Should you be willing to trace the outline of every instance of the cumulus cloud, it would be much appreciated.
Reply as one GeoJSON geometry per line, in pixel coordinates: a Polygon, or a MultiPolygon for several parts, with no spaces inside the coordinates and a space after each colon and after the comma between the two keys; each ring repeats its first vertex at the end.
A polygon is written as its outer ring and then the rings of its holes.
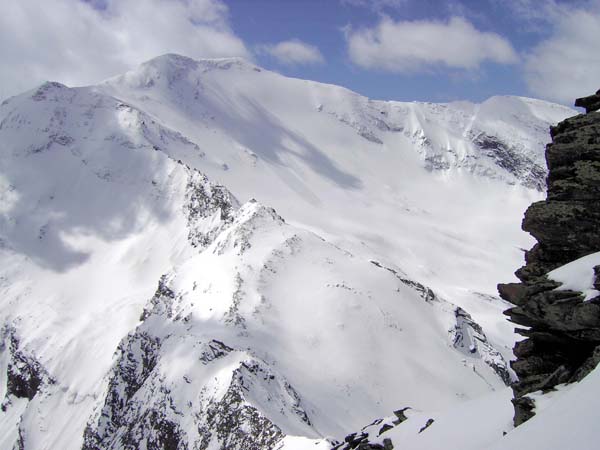
{"type": "Polygon", "coordinates": [[[572,10],[564,8],[561,14],[557,14],[550,25],[552,32],[548,38],[542,41],[526,55],[524,66],[526,82],[531,93],[544,98],[569,104],[573,102],[574,98],[591,94],[600,88],[600,7],[588,10],[572,10]]]}
{"type": "Polygon", "coordinates": [[[220,0],[110,0],[85,2],[78,0],[20,0],[3,2],[0,18],[0,59],[2,66],[0,73],[0,98],[15,94],[47,80],[55,80],[71,85],[90,84],[122,72],[158,55],[166,53],[180,53],[194,58],[236,56],[250,57],[244,42],[233,33],[228,23],[228,7],[220,0]]]}
{"type": "Polygon", "coordinates": [[[259,52],[266,53],[277,59],[280,63],[288,65],[293,65],[316,64],[325,62],[323,56],[317,47],[303,42],[299,40],[295,39],[293,40],[283,41],[273,45],[264,45],[259,47],[259,52]]]}
{"type": "Polygon", "coordinates": [[[461,69],[476,69],[485,61],[506,64],[517,63],[518,56],[509,41],[497,34],[478,30],[468,21],[461,17],[452,17],[448,22],[430,21],[404,21],[396,22],[385,16],[375,27],[356,30],[351,29],[345,30],[349,55],[352,62],[367,69],[375,69],[399,73],[412,73],[426,71],[442,67],[461,69]]]}

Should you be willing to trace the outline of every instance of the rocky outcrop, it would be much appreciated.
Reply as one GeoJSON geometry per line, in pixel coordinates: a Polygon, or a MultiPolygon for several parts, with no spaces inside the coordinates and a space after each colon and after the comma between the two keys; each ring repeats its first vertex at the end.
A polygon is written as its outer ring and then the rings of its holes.
{"type": "MultiPolygon", "coordinates": [[[[467,356],[480,359],[508,386],[511,381],[511,375],[507,364],[502,355],[488,340],[481,326],[473,320],[470,314],[463,309],[441,298],[430,288],[418,282],[408,278],[397,270],[383,265],[380,261],[370,260],[372,264],[393,274],[399,281],[415,290],[425,302],[447,313],[451,313],[454,318],[454,324],[448,331],[450,340],[454,348],[467,356]]],[[[474,365],[473,370],[477,371],[474,365]]]]}
{"type": "Polygon", "coordinates": [[[478,357],[501,379],[504,384],[508,386],[511,381],[511,375],[506,362],[501,353],[491,345],[483,331],[482,327],[464,310],[459,307],[455,307],[454,312],[456,323],[453,328],[449,330],[453,347],[467,355],[478,357]]]}
{"type": "Polygon", "coordinates": [[[83,449],[156,449],[183,450],[192,449],[247,450],[272,448],[285,437],[281,429],[270,420],[253,402],[263,405],[272,405],[284,415],[292,416],[310,427],[311,423],[298,395],[291,385],[265,363],[217,340],[202,342],[191,336],[183,338],[172,331],[161,338],[148,334],[143,325],[124,339],[118,349],[116,362],[109,379],[107,390],[103,403],[85,429],[83,449]],[[178,372],[179,353],[187,358],[189,370],[175,380],[169,373],[178,372]],[[204,372],[212,372],[207,381],[200,378],[204,372]],[[178,344],[184,345],[186,351],[178,352],[178,344]],[[174,359],[168,352],[178,353],[174,359]]]}
{"type": "Polygon", "coordinates": [[[491,159],[495,164],[515,176],[524,186],[541,191],[545,188],[544,182],[546,170],[531,157],[526,154],[517,146],[512,146],[497,137],[482,132],[473,137],[473,142],[480,151],[484,155],[491,159]]]}
{"type": "Polygon", "coordinates": [[[345,437],[343,442],[332,442],[332,450],[391,450],[395,448],[391,439],[382,435],[404,422],[409,418],[405,415],[406,411],[410,410],[410,406],[393,412],[395,416],[375,420],[370,424],[362,428],[360,432],[355,432],[350,434],[345,437]]]}
{"type": "Polygon", "coordinates": [[[575,106],[585,108],[587,113],[600,110],[600,89],[595,94],[590,96],[576,99],[575,106]]]}
{"type": "MultiPolygon", "coordinates": [[[[539,241],[526,255],[526,265],[515,272],[521,283],[502,284],[498,286],[501,297],[515,305],[505,312],[512,322],[527,328],[516,328],[517,332],[526,338],[515,345],[514,352],[516,359],[511,364],[519,379],[513,384],[515,413],[514,422],[518,425],[533,416],[535,404],[527,395],[536,391],[546,391],[561,383],[578,381],[593,369],[600,358],[600,296],[586,300],[582,293],[568,290],[555,290],[562,284],[547,278],[547,273],[572,261],[600,250],[600,112],[590,112],[599,106],[600,96],[596,95],[578,100],[576,106],[586,106],[588,113],[569,118],[551,128],[552,143],[546,147],[546,157],[549,173],[547,180],[547,200],[532,204],[526,213],[521,227],[539,241]]],[[[600,284],[599,270],[596,270],[596,284],[600,284]]]]}
{"type": "Polygon", "coordinates": [[[122,340],[116,351],[114,365],[107,377],[106,389],[85,429],[83,450],[110,449],[186,450],[190,449],[247,450],[274,448],[287,435],[276,421],[314,435],[313,425],[297,391],[277,369],[275,364],[261,359],[246,348],[236,348],[216,339],[210,339],[200,333],[191,314],[182,314],[182,294],[171,285],[171,278],[168,273],[160,278],[156,292],[144,310],[137,328],[122,340]]]}
{"type": "Polygon", "coordinates": [[[239,202],[224,186],[211,183],[206,176],[195,170],[185,167],[188,171],[188,185],[186,191],[186,201],[184,209],[188,220],[188,239],[191,245],[201,251],[209,245],[219,233],[228,225],[232,223],[235,211],[240,207],[239,202]]]}
{"type": "Polygon", "coordinates": [[[0,404],[0,410],[5,411],[10,407],[13,398],[26,398],[31,401],[44,387],[54,384],[55,380],[49,375],[47,371],[34,355],[27,352],[21,344],[15,329],[11,327],[4,327],[0,332],[0,354],[7,352],[6,377],[6,393],[5,397],[0,404]]]}

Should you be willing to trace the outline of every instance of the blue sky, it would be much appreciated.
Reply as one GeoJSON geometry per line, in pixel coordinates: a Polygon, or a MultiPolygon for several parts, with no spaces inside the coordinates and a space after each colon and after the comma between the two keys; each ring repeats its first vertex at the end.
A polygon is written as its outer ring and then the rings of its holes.
{"type": "Polygon", "coordinates": [[[459,99],[482,100],[492,95],[505,94],[527,95],[527,90],[524,82],[518,73],[518,64],[504,65],[485,62],[475,71],[452,70],[442,66],[423,72],[408,74],[400,74],[383,70],[361,68],[351,62],[346,50],[345,28],[374,28],[384,15],[396,21],[436,20],[443,22],[456,15],[469,15],[470,21],[483,31],[492,31],[508,37],[515,48],[525,50],[531,48],[540,37],[539,33],[521,32],[528,27],[518,26],[514,11],[498,3],[479,0],[462,2],[462,9],[448,2],[430,0],[399,2],[378,8],[371,5],[325,0],[280,1],[274,0],[232,0],[228,2],[233,28],[239,36],[251,45],[295,38],[316,46],[324,56],[325,64],[293,65],[281,64],[274,58],[259,54],[257,58],[260,64],[289,75],[341,85],[373,98],[405,100],[443,101],[459,99]]]}
{"type": "Polygon", "coordinates": [[[462,99],[480,101],[493,95],[509,94],[531,96],[571,104],[574,97],[594,93],[600,86],[600,0],[156,0],[0,0],[5,3],[0,21],[0,56],[4,64],[0,76],[0,98],[15,94],[49,79],[72,85],[92,84],[130,69],[146,60],[163,53],[174,52],[197,58],[210,57],[243,56],[264,67],[287,75],[341,85],[373,98],[401,100],[446,101],[462,99]]]}

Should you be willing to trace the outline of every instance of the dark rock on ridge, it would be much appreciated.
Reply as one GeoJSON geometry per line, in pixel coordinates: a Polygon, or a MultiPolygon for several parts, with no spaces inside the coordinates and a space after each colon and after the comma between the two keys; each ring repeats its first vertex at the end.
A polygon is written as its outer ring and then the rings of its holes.
{"type": "Polygon", "coordinates": [[[600,108],[600,90],[598,90],[595,95],[585,97],[576,99],[575,106],[585,108],[587,113],[599,110],[600,108]]]}
{"type": "Polygon", "coordinates": [[[420,434],[421,433],[431,426],[434,422],[434,419],[430,418],[429,418],[423,427],[421,427],[418,433],[420,434]]]}
{"type": "Polygon", "coordinates": [[[188,168],[189,178],[186,195],[186,202],[185,206],[189,230],[188,239],[192,246],[202,250],[207,247],[222,230],[223,226],[229,225],[233,220],[234,213],[240,206],[237,200],[224,186],[211,183],[206,176],[197,171],[188,168]],[[221,225],[211,225],[207,227],[205,221],[210,222],[211,217],[217,215],[221,225]]]}
{"type": "Polygon", "coordinates": [[[260,448],[272,448],[285,437],[280,428],[260,413],[257,408],[250,405],[245,401],[244,392],[248,389],[245,384],[245,374],[255,374],[261,370],[257,364],[243,364],[241,368],[234,370],[232,382],[223,398],[219,402],[211,404],[207,407],[205,423],[198,428],[202,437],[198,449],[210,449],[214,434],[218,439],[222,450],[230,449],[249,450],[260,448]]]}
{"type": "Polygon", "coordinates": [[[194,449],[253,450],[274,448],[286,436],[260,407],[266,403],[279,404],[281,413],[308,427],[312,424],[298,393],[270,364],[242,350],[236,349],[216,339],[206,340],[188,332],[189,317],[177,312],[177,303],[181,296],[174,291],[168,275],[160,277],[156,292],[144,310],[140,324],[121,341],[115,354],[113,368],[107,376],[107,386],[84,431],[82,449],[87,450],[111,449],[184,450],[194,449]],[[174,377],[170,372],[174,348],[187,348],[184,359],[194,362],[189,367],[201,367],[200,373],[213,370],[215,385],[211,386],[188,372],[174,377]],[[223,376],[223,385],[216,381],[218,372],[231,370],[231,377],[223,376]],[[229,362],[223,366],[223,362],[227,357],[229,362]]]}
{"type": "MultiPolygon", "coordinates": [[[[142,401],[135,398],[135,395],[149,377],[157,364],[158,350],[161,344],[160,340],[144,332],[132,332],[122,341],[117,350],[117,361],[110,378],[102,412],[96,423],[88,423],[84,433],[84,443],[82,449],[87,450],[115,447],[119,442],[123,449],[138,449],[142,441],[149,449],[181,449],[187,447],[181,438],[182,432],[173,421],[169,421],[166,414],[162,414],[158,408],[145,411],[142,407],[142,401]]],[[[160,406],[164,409],[169,409],[168,393],[161,392],[160,406]]]]}
{"type": "MultiPolygon", "coordinates": [[[[370,424],[362,428],[361,431],[352,433],[346,436],[343,442],[332,442],[332,450],[390,450],[394,449],[393,441],[389,438],[385,438],[379,439],[381,435],[401,424],[409,418],[404,414],[411,407],[406,407],[399,410],[394,411],[394,416],[383,419],[376,419],[370,424]]],[[[431,424],[428,422],[428,426],[431,424]]]]}
{"type": "MultiPolygon", "coordinates": [[[[569,118],[551,128],[552,143],[546,147],[546,157],[549,173],[547,180],[547,200],[531,204],[525,215],[521,228],[534,236],[539,242],[525,254],[526,265],[515,272],[521,283],[499,284],[498,289],[501,297],[515,306],[505,312],[512,322],[528,328],[516,328],[517,332],[526,338],[514,346],[514,353],[517,358],[511,365],[519,379],[513,384],[515,413],[514,424],[519,425],[534,415],[535,403],[526,395],[536,391],[546,391],[561,383],[579,381],[592,370],[600,360],[600,295],[585,302],[582,293],[568,290],[554,290],[562,284],[546,278],[547,273],[572,261],[600,250],[600,112],[590,112],[600,108],[600,91],[595,95],[577,100],[576,106],[586,107],[588,113],[569,118]]],[[[600,284],[600,267],[595,268],[596,284],[600,284]]]]}
{"type": "Polygon", "coordinates": [[[535,415],[534,411],[535,405],[534,401],[530,398],[525,396],[526,397],[516,397],[511,400],[515,409],[515,415],[514,420],[515,424],[524,422],[528,420],[535,415]]]}

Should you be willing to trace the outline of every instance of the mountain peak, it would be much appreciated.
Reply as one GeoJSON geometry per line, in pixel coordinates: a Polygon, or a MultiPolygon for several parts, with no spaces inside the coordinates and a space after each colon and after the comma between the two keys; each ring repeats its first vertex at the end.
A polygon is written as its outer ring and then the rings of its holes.
{"type": "Polygon", "coordinates": [[[143,67],[147,66],[156,67],[184,67],[193,68],[197,67],[197,61],[192,58],[182,55],[174,53],[169,53],[160,55],[142,63],[140,66],[143,67]]]}
{"type": "Polygon", "coordinates": [[[149,88],[156,85],[170,87],[179,80],[190,77],[195,83],[201,74],[217,70],[230,70],[235,69],[239,72],[247,72],[252,71],[259,72],[263,70],[247,60],[240,57],[201,59],[197,60],[189,57],[173,53],[168,53],[148,60],[127,73],[106,80],[104,84],[124,84],[130,87],[139,88],[149,88]]]}
{"type": "Polygon", "coordinates": [[[150,67],[161,70],[170,70],[174,69],[183,70],[195,70],[200,69],[204,70],[217,69],[226,70],[231,68],[246,69],[260,69],[248,60],[242,57],[208,58],[196,59],[186,56],[174,53],[168,53],[151,59],[141,64],[140,68],[150,67]]]}

